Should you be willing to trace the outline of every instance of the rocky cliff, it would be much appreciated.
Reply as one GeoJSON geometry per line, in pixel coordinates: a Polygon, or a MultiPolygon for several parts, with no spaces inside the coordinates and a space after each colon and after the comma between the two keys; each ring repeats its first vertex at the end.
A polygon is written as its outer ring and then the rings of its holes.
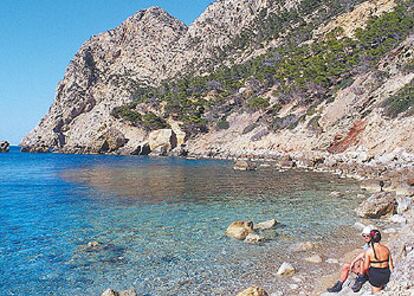
{"type": "Polygon", "coordinates": [[[225,157],[256,156],[271,157],[288,153],[296,157],[312,157],[316,154],[343,155],[365,162],[398,155],[410,162],[414,160],[413,61],[413,1],[379,0],[365,1],[259,0],[216,1],[189,27],[159,8],[151,8],[137,13],[114,29],[93,37],[83,45],[70,63],[63,79],[58,85],[56,98],[48,113],[34,130],[21,141],[23,151],[58,151],[68,153],[172,154],[225,157]]]}

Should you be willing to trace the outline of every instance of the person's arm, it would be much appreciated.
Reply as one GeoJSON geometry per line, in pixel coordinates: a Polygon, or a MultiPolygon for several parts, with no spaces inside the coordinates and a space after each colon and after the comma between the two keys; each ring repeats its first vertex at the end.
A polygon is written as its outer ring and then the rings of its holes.
{"type": "Polygon", "coordinates": [[[370,262],[369,252],[365,252],[363,264],[363,271],[365,275],[367,273],[369,268],[370,262]]]}
{"type": "Polygon", "coordinates": [[[352,260],[350,264],[350,268],[352,271],[352,269],[357,261],[358,261],[364,258],[364,256],[365,252],[362,252],[352,260]]]}
{"type": "Polygon", "coordinates": [[[391,254],[391,252],[389,252],[389,266],[391,271],[393,272],[394,270],[394,265],[393,260],[391,254]]]}

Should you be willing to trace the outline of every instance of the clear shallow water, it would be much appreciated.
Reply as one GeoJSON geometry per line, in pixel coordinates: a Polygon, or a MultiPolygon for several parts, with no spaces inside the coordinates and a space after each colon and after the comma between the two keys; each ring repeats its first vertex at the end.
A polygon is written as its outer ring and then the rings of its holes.
{"type": "Polygon", "coordinates": [[[25,154],[14,149],[8,154],[0,154],[0,286],[4,295],[98,295],[109,286],[118,289],[136,288],[140,295],[233,295],[242,288],[255,284],[265,287],[270,292],[286,288],[288,282],[275,276],[278,266],[284,261],[295,262],[305,277],[317,276],[322,270],[303,262],[302,258],[288,250],[294,242],[313,240],[325,245],[328,253],[335,232],[335,244],[349,240],[349,225],[354,224],[353,210],[359,202],[356,197],[357,186],[353,182],[338,179],[330,175],[291,171],[286,173],[264,168],[256,172],[234,172],[230,162],[87,155],[25,154]],[[265,234],[274,239],[261,246],[249,245],[224,237],[223,232],[232,221],[250,219],[257,222],[275,218],[283,224],[265,234]],[[101,250],[86,252],[83,246],[91,241],[102,242],[101,250]],[[329,197],[331,191],[350,191],[343,198],[329,197]]]}

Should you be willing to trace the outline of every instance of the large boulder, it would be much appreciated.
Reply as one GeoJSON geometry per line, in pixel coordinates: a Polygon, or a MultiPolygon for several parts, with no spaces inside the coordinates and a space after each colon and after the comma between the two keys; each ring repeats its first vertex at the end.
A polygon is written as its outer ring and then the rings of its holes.
{"type": "Polygon", "coordinates": [[[396,200],[395,193],[391,192],[379,192],[375,193],[365,201],[361,203],[361,204],[356,210],[357,216],[364,218],[379,218],[386,215],[390,215],[394,214],[396,207],[396,200]]]}
{"type": "Polygon", "coordinates": [[[6,141],[0,141],[0,153],[6,152],[10,152],[9,151],[10,144],[6,141]]]}
{"type": "Polygon", "coordinates": [[[110,153],[115,151],[124,146],[127,142],[126,138],[125,137],[122,132],[121,133],[118,129],[112,128],[99,137],[97,147],[98,145],[98,152],[101,153],[110,153]]]}
{"type": "Polygon", "coordinates": [[[270,295],[263,289],[255,286],[251,287],[249,287],[249,288],[237,294],[237,296],[266,296],[270,295]]]}
{"type": "Polygon", "coordinates": [[[240,240],[245,240],[248,235],[254,231],[253,228],[253,222],[251,221],[235,221],[229,225],[225,233],[226,236],[234,238],[240,240]]]}
{"type": "Polygon", "coordinates": [[[165,155],[177,146],[177,137],[175,133],[172,129],[161,129],[153,131],[149,134],[148,144],[149,142],[149,147],[152,153],[154,154],[161,155],[165,155]]]}

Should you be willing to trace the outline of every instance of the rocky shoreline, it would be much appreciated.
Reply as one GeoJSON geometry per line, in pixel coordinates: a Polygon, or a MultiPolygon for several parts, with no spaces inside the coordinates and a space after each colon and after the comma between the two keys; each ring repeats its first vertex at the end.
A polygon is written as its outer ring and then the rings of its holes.
{"type": "MultiPolygon", "coordinates": [[[[228,155],[191,155],[186,158],[190,159],[212,159],[231,160],[235,161],[234,169],[245,171],[259,170],[263,167],[273,167],[281,171],[289,169],[302,169],[307,171],[324,172],[335,174],[342,178],[352,178],[360,181],[361,188],[373,194],[356,209],[356,213],[364,224],[357,222],[355,226],[358,230],[365,224],[375,224],[386,236],[386,244],[390,246],[395,262],[395,270],[391,281],[381,295],[398,295],[403,296],[414,295],[414,272],[411,267],[414,262],[414,209],[413,205],[414,191],[414,156],[406,153],[402,149],[378,158],[370,157],[364,154],[344,154],[338,155],[317,153],[311,157],[298,153],[294,154],[260,155],[246,155],[235,157],[228,155]]],[[[369,283],[358,293],[354,293],[350,288],[350,283],[338,294],[331,294],[323,292],[332,283],[322,276],[315,284],[315,290],[310,294],[306,292],[300,293],[298,284],[292,284],[293,289],[291,294],[269,293],[259,287],[252,287],[239,293],[238,296],[269,295],[274,296],[291,295],[370,295],[369,283]]],[[[345,263],[350,254],[340,260],[334,259],[336,263],[345,263]]],[[[316,260],[316,255],[315,258],[308,257],[309,260],[316,260]]],[[[340,265],[335,266],[339,273],[340,265]]],[[[336,194],[341,195],[341,192],[332,192],[336,194]]],[[[121,293],[113,295],[124,295],[121,293]]]]}

